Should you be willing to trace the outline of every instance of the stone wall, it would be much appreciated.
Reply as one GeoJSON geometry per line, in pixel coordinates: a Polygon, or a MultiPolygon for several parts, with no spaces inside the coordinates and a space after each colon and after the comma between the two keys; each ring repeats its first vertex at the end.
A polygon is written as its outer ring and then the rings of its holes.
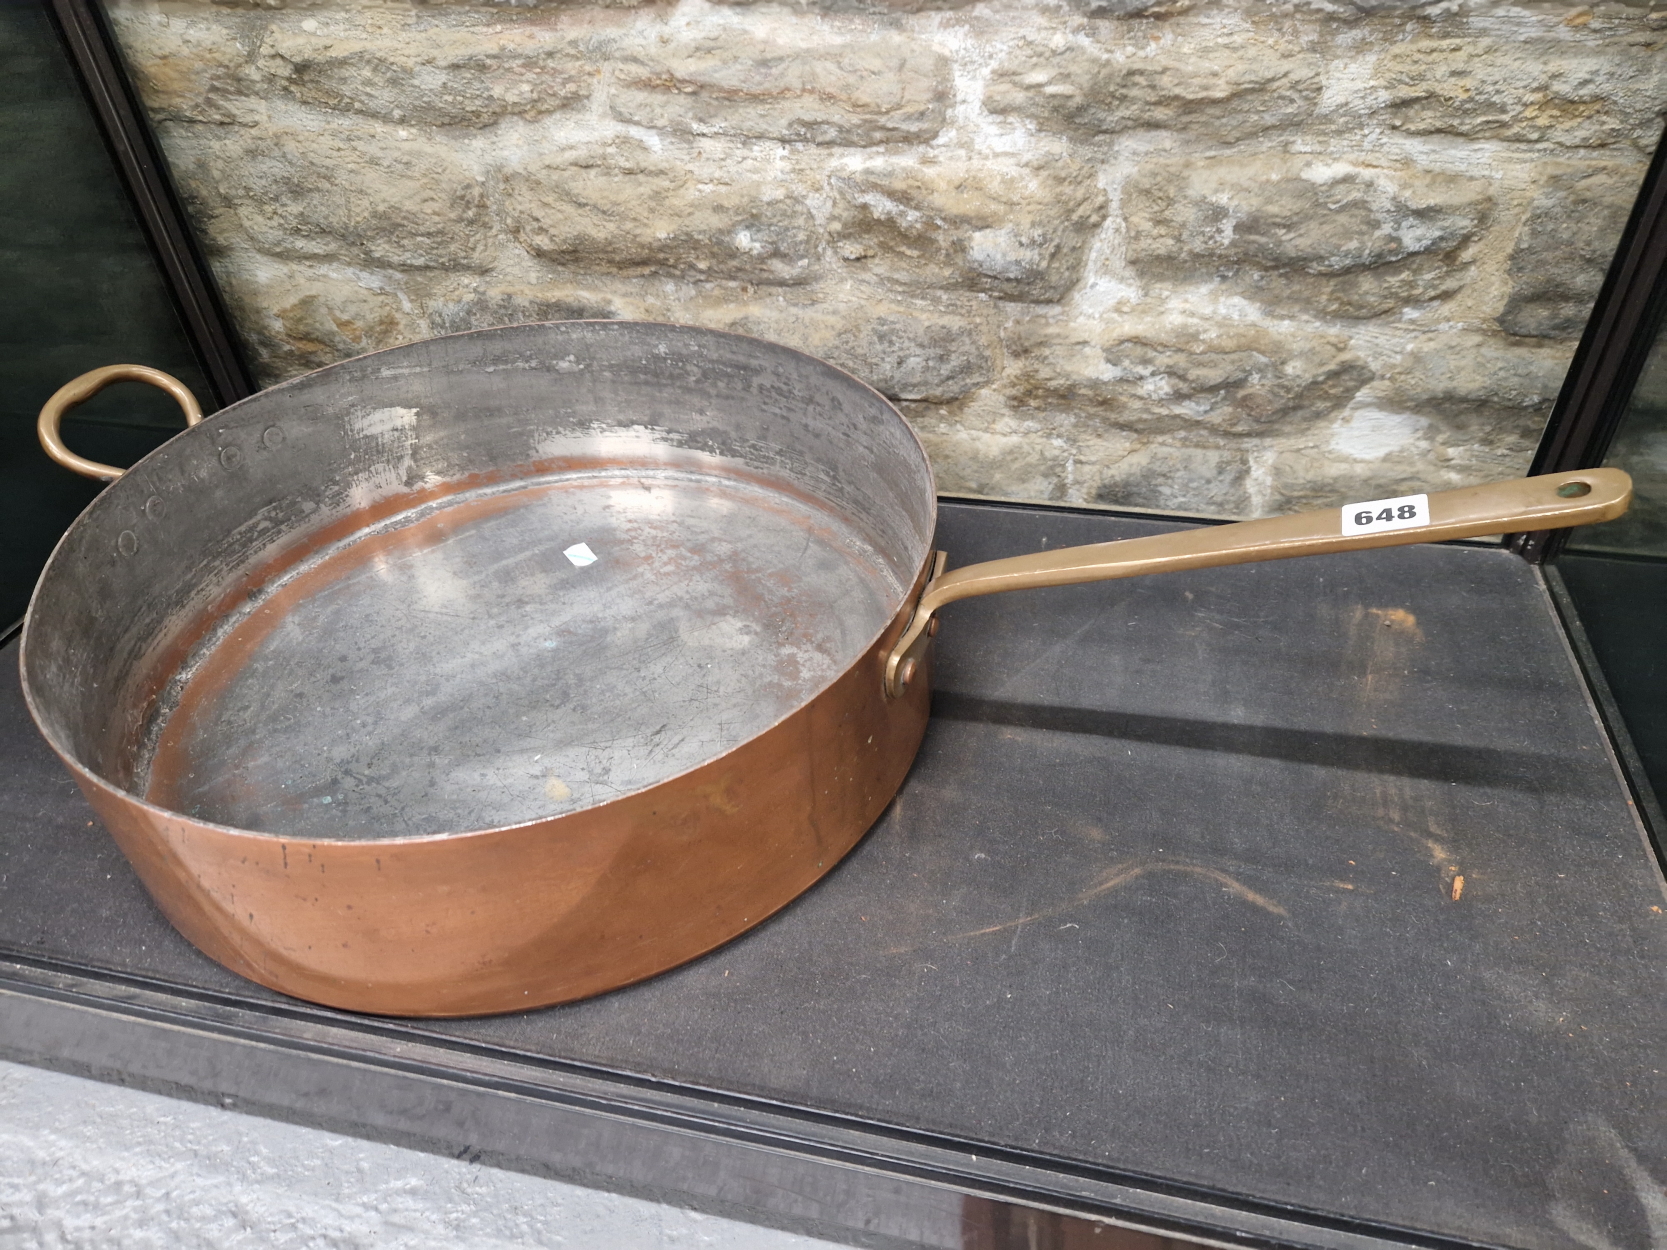
{"type": "Polygon", "coordinates": [[[1667,8],[1361,0],[1278,5],[1221,0],[618,0],[423,4],[309,0],[111,0],[117,31],[265,381],[413,338],[518,320],[642,316],[735,329],[798,346],[849,368],[898,401],[933,454],[941,490],[1238,516],[1468,483],[1522,471],[1562,376],[1667,109],[1667,8]]]}

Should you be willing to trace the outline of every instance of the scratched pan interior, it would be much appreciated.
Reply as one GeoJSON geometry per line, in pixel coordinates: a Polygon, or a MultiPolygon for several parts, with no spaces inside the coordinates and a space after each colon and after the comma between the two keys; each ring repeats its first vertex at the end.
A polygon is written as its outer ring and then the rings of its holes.
{"type": "Polygon", "coordinates": [[[361,839],[469,832],[564,814],[649,787],[724,754],[805,704],[860,658],[897,613],[928,549],[934,517],[931,471],[908,426],[877,393],[820,361],[757,340],[679,327],[606,322],[511,327],[439,339],[346,362],[245,400],[173,440],[112,485],[69,531],[43,577],[25,629],[23,666],[38,720],[60,752],[132,794],[204,822],[307,839],[361,839]]]}
{"type": "Polygon", "coordinates": [[[508,825],[576,810],[636,791],[697,766],[765,730],[850,666],[888,620],[897,586],[858,530],[826,509],[722,474],[643,470],[559,473],[495,491],[464,493],[298,566],[193,669],[143,766],[151,802],[214,823],[307,838],[419,835],[508,825]]]}

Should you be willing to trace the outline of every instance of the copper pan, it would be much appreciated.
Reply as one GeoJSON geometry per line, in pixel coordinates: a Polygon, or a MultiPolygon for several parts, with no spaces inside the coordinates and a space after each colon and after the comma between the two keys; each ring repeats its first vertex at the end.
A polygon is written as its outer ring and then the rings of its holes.
{"type": "Polygon", "coordinates": [[[679,326],[573,321],[472,332],[376,353],[282,384],[199,421],[125,472],[75,458],[56,433],[63,412],[111,381],[132,376],[168,387],[196,418],[188,391],[154,371],[119,365],[72,381],[41,412],[41,442],[61,464],[114,481],[67,531],[39,580],[24,627],[20,664],[30,711],[171,922],[205,953],[247,978],[300,998],[364,1012],[458,1017],[554,1004],[617,988],[687,961],[745,931],[804,891],[859,841],[901,786],[926,727],[936,609],[967,595],[1343,550],[1581,524],[1619,516],[1631,497],[1624,473],[1593,470],[1025,556],[949,571],[931,548],[936,506],[930,464],[905,421],[878,393],[821,361],[754,339],[679,326]]]}

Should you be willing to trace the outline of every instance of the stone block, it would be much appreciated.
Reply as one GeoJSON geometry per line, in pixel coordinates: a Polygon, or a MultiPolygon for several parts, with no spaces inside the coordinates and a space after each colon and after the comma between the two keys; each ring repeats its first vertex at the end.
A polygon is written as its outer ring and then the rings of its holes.
{"type": "Polygon", "coordinates": [[[1212,436],[1298,430],[1330,420],[1374,377],[1371,368],[1338,336],[1271,331],[1254,324],[1206,321],[1156,312],[1093,323],[1034,322],[1015,327],[1007,352],[1016,361],[1003,386],[1021,407],[1099,411],[1109,423],[1139,435],[1197,435],[1208,445],[1212,436]]]}
{"type": "Polygon", "coordinates": [[[990,112],[1030,118],[1045,129],[1076,134],[1110,134],[1143,129],[1179,130],[1229,142],[1301,121],[1312,114],[1321,90],[1321,59],[1295,40],[1251,31],[1199,32],[1190,30],[1154,45],[1143,31],[1130,32],[1120,40],[1094,44],[1061,36],[1024,41],[995,67],[983,103],[990,112]]]}
{"type": "Polygon", "coordinates": [[[154,122],[190,122],[229,125],[255,125],[267,115],[259,80],[241,40],[250,37],[243,18],[229,20],[175,15],[165,18],[155,11],[129,3],[109,6],[111,23],[149,117],[154,122]]]}
{"type": "Polygon", "coordinates": [[[986,401],[987,392],[955,405],[903,404],[903,410],[929,453],[940,492],[1053,500],[1226,517],[1244,516],[1254,511],[1249,484],[1258,441],[1227,438],[1221,444],[1133,434],[1116,426],[1108,413],[1055,409],[1047,411],[1008,410],[986,401]]]}
{"type": "Polygon", "coordinates": [[[907,307],[883,300],[846,300],[811,304],[762,303],[725,307],[695,316],[705,324],[778,342],[821,358],[852,373],[894,400],[942,402],[959,398],[989,383],[996,374],[996,350],[990,330],[977,316],[964,316],[907,307]]]}
{"type": "Polygon", "coordinates": [[[577,320],[611,320],[630,315],[608,294],[582,290],[547,289],[532,287],[489,287],[426,300],[427,323],[433,335],[441,335],[499,326],[537,322],[577,320]]]}
{"type": "Polygon", "coordinates": [[[836,253],[854,269],[902,287],[978,291],[1018,301],[1059,301],[1079,281],[1088,249],[1107,212],[1106,199],[1089,167],[1062,156],[1022,165],[967,158],[878,162],[829,178],[837,199],[829,231],[836,253]]]}
{"type": "Polygon", "coordinates": [[[226,199],[258,249],[277,256],[337,258],[357,265],[421,269],[479,269],[489,265],[496,247],[484,186],[450,148],[381,131],[273,128],[251,136],[225,152],[226,199]]]}
{"type": "MultiPolygon", "coordinates": [[[[501,13],[521,18],[529,10],[618,9],[641,7],[652,4],[655,0],[421,0],[422,8],[432,12],[458,11],[466,13],[501,13]]],[[[383,6],[339,0],[178,0],[182,3],[211,4],[215,7],[234,10],[311,11],[354,8],[373,11],[383,6]]],[[[407,6],[388,6],[394,13],[407,6]]]]}
{"type": "Polygon", "coordinates": [[[1068,496],[1073,441],[1033,420],[1015,419],[1002,414],[971,413],[964,404],[945,408],[926,404],[906,404],[901,407],[929,455],[939,492],[950,494],[1064,501],[1068,496]]]}
{"type": "Polygon", "coordinates": [[[1657,32],[1636,29],[1615,34],[1607,22],[1601,31],[1590,26],[1555,28],[1543,36],[1514,39],[1491,37],[1417,37],[1390,45],[1376,63],[1374,82],[1386,100],[1379,116],[1391,126],[1412,133],[1559,144],[1572,147],[1599,146],[1628,142],[1649,147],[1659,138],[1667,102],[1667,64],[1657,32]]]}
{"type": "Polygon", "coordinates": [[[580,272],[733,280],[769,284],[797,284],[811,279],[820,231],[791,183],[771,173],[716,161],[700,167],[659,154],[631,140],[554,154],[502,171],[504,208],[512,233],[530,254],[580,272]]]}
{"type": "Polygon", "coordinates": [[[1436,445],[1486,443],[1495,453],[1525,465],[1541,435],[1551,407],[1561,387],[1573,349],[1573,343],[1540,344],[1464,331],[1422,335],[1381,377],[1374,391],[1384,403],[1439,423],[1442,429],[1436,445]]]}
{"type": "Polygon", "coordinates": [[[1067,0],[1073,10],[1093,18],[1113,18],[1144,17],[1156,19],[1165,19],[1185,13],[1194,7],[1193,0],[1067,0]]]}
{"type": "Polygon", "coordinates": [[[1497,323],[1510,334],[1552,338],[1578,338],[1586,324],[1642,180],[1643,165],[1548,162],[1541,167],[1540,178],[1508,262],[1510,292],[1497,323]]]}
{"type": "Polygon", "coordinates": [[[1484,180],[1399,167],[1366,166],[1280,154],[1200,160],[1153,159],[1143,164],[1123,189],[1129,260],[1142,274],[1162,280],[1224,281],[1228,288],[1279,310],[1319,310],[1345,317],[1368,317],[1449,295],[1469,279],[1462,249],[1478,236],[1492,215],[1492,198],[1484,180]]]}
{"type": "Polygon", "coordinates": [[[404,124],[481,127],[511,114],[534,119],[586,101],[599,75],[595,53],[544,28],[522,25],[494,28],[454,28],[408,25],[371,31],[333,17],[325,25],[316,20],[274,27],[261,46],[258,66],[271,82],[303,103],[404,124]]]}
{"type": "Polygon", "coordinates": [[[250,348],[258,380],[264,386],[348,358],[426,337],[424,327],[410,315],[398,295],[303,269],[260,263],[229,270],[221,266],[222,288],[250,348]]]}
{"type": "Polygon", "coordinates": [[[1252,451],[1247,447],[1201,447],[1154,442],[1142,445],[1127,455],[1098,466],[1091,495],[1092,502],[1110,506],[1178,512],[1215,517],[1243,517],[1256,511],[1249,489],[1252,451]]]}
{"type": "Polygon", "coordinates": [[[978,0],[711,0],[716,4],[739,7],[779,3],[791,9],[807,13],[882,17],[915,13],[964,9],[978,0]]]}
{"type": "Polygon", "coordinates": [[[902,37],[831,43],[800,41],[777,43],[728,33],[663,42],[617,57],[609,102],[614,115],[622,120],[663,130],[857,146],[930,140],[943,128],[951,72],[946,58],[935,50],[902,37]]]}
{"type": "Polygon", "coordinates": [[[247,243],[246,233],[231,201],[237,181],[234,172],[241,163],[247,132],[241,128],[163,120],[156,125],[157,135],[166,153],[170,176],[189,220],[206,253],[212,255],[247,243]]]}
{"type": "Polygon", "coordinates": [[[1325,445],[1281,447],[1266,458],[1267,470],[1262,489],[1266,515],[1339,506],[1352,502],[1455,489],[1513,478],[1525,474],[1530,452],[1492,447],[1484,443],[1457,441],[1445,443],[1431,441],[1372,460],[1349,461],[1328,450],[1325,445]]]}

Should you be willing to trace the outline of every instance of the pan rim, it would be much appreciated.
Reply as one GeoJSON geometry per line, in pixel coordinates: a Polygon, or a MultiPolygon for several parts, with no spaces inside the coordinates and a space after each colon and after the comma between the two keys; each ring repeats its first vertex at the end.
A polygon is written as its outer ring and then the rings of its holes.
{"type": "Polygon", "coordinates": [[[152,814],[224,836],[325,846],[406,845],[487,837],[554,824],[573,816],[600,812],[712,766],[770,733],[801,713],[853,670],[896,625],[920,582],[920,572],[930,564],[938,510],[935,472],[918,434],[892,401],[864,380],[817,356],[756,336],[668,321],[591,318],[560,321],[526,322],[454,332],[364,353],[292,377],[216,411],[197,425],[180,431],[129,467],[141,465],[196,430],[209,428],[221,417],[268,395],[336,368],[427,343],[548,326],[602,326],[666,328],[760,344],[772,351],[789,353],[833,373],[875,397],[907,433],[925,472],[927,515],[931,527],[920,567],[911,581],[904,583],[892,612],[851,663],[840,669],[778,718],[729,748],[654,783],[590,806],[513,823],[435,833],[383,837],[311,838],[246,829],[181,813],[119,787],[75,758],[46,725],[29,678],[28,647],[43,584],[53,574],[69,538],[123,480],[115,479],[75,518],[58,539],[34,586],[19,634],[18,667],[24,702],[37,730],[79,782],[152,814]]]}

